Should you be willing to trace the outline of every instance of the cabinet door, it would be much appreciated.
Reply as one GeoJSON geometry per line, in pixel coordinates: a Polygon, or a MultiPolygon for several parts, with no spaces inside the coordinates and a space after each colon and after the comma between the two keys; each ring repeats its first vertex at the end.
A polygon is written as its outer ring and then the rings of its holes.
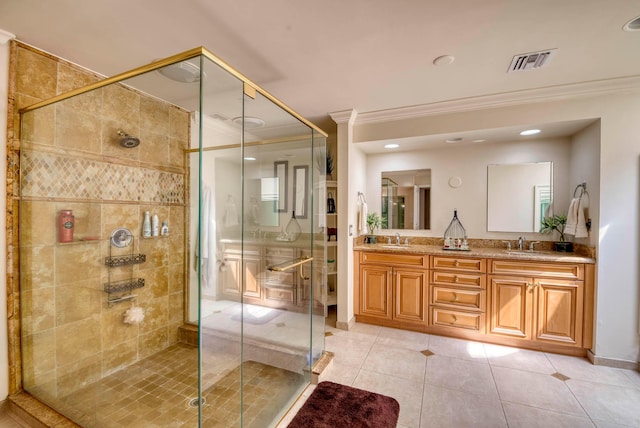
{"type": "Polygon", "coordinates": [[[261,288],[259,279],[259,275],[262,270],[261,260],[258,258],[246,257],[243,264],[244,270],[244,290],[243,295],[247,297],[261,298],[261,288]]]}
{"type": "Polygon", "coordinates": [[[361,266],[360,303],[360,314],[387,319],[391,319],[391,291],[392,269],[388,267],[361,266]]]}
{"type": "Polygon", "coordinates": [[[537,294],[537,313],[535,339],[547,341],[558,342],[568,345],[582,346],[583,304],[584,282],[578,281],[535,279],[534,284],[537,294]]]}
{"type": "Polygon", "coordinates": [[[532,317],[532,306],[533,280],[529,277],[506,277],[490,276],[490,323],[489,332],[493,334],[526,339],[531,339],[532,317]]]}
{"type": "Polygon", "coordinates": [[[393,319],[402,321],[417,322],[426,325],[427,321],[426,302],[426,271],[399,269],[393,269],[394,275],[394,298],[393,319]]]}
{"type": "Polygon", "coordinates": [[[224,267],[221,272],[221,291],[225,294],[240,297],[240,289],[242,266],[242,260],[239,255],[231,254],[225,254],[224,259],[224,267]]]}

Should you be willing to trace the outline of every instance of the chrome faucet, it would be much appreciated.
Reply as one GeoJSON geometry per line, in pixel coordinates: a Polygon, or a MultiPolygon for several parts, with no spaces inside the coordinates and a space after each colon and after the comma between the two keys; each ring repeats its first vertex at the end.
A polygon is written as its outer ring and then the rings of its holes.
{"type": "Polygon", "coordinates": [[[400,245],[400,236],[399,232],[395,232],[396,245],[400,245]]]}
{"type": "Polygon", "coordinates": [[[525,238],[522,236],[518,238],[518,250],[523,250],[524,248],[524,246],[525,238]]]}

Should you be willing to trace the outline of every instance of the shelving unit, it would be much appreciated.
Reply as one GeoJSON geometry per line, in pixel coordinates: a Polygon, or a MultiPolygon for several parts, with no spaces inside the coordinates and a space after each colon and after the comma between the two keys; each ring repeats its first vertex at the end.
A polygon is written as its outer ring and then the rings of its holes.
{"type": "Polygon", "coordinates": [[[109,306],[119,302],[134,300],[138,296],[134,294],[125,294],[133,290],[144,287],[146,281],[142,278],[133,278],[133,265],[146,262],[146,254],[133,253],[135,239],[128,229],[121,228],[115,230],[111,236],[109,248],[109,256],[105,257],[104,263],[108,268],[108,280],[103,286],[104,292],[108,294],[107,302],[109,306]],[[127,279],[115,281],[111,281],[112,273],[112,269],[125,267],[131,266],[127,279]],[[119,250],[123,252],[120,254],[114,254],[119,250]]]}
{"type": "Polygon", "coordinates": [[[327,200],[329,197],[333,198],[336,211],[330,214],[328,208],[326,213],[327,245],[327,261],[333,260],[333,268],[330,268],[329,263],[327,263],[327,293],[326,306],[337,305],[337,297],[338,277],[337,273],[338,269],[337,256],[337,240],[340,235],[338,230],[336,235],[329,234],[329,229],[337,229],[337,217],[339,210],[337,202],[338,198],[337,180],[326,181],[327,200]]]}

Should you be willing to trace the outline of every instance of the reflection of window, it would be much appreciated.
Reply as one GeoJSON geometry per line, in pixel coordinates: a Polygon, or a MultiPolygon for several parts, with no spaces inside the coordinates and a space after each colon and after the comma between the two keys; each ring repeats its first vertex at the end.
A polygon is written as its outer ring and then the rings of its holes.
{"type": "Polygon", "coordinates": [[[265,202],[270,201],[270,202],[277,201],[279,194],[279,181],[278,177],[274,177],[270,178],[261,178],[261,200],[265,202]]]}
{"type": "Polygon", "coordinates": [[[539,231],[541,226],[541,222],[544,217],[552,216],[551,208],[551,204],[552,200],[551,195],[551,185],[535,185],[534,188],[534,199],[535,197],[534,206],[535,211],[534,216],[534,222],[533,226],[535,231],[539,231]]]}

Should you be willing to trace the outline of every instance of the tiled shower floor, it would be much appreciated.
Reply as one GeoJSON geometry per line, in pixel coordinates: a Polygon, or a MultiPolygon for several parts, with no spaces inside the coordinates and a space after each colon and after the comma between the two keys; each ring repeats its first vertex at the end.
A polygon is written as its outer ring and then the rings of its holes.
{"type": "MultiPolygon", "coordinates": [[[[48,403],[85,428],[156,427],[198,427],[198,409],[189,405],[190,401],[197,397],[198,361],[197,349],[187,345],[178,344],[111,375],[68,396],[48,403]]],[[[244,350],[244,426],[265,427],[270,425],[280,417],[278,412],[289,407],[290,403],[307,384],[302,372],[307,357],[287,354],[278,351],[245,345],[244,350]],[[288,370],[278,367],[284,361],[292,365],[288,370]]],[[[240,410],[239,391],[240,375],[240,345],[236,342],[208,337],[203,348],[203,371],[202,378],[205,402],[203,406],[203,427],[239,427],[240,410]]]]}

